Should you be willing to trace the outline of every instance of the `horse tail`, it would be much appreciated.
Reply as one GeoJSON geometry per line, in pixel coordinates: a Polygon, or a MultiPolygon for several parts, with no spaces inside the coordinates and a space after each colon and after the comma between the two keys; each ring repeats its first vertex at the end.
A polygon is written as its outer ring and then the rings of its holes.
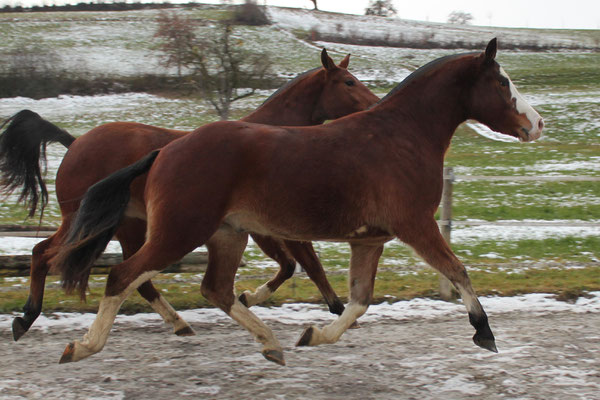
{"type": "Polygon", "coordinates": [[[49,143],[58,142],[68,148],[75,139],[72,135],[41,117],[35,112],[28,110],[22,110],[9,118],[0,125],[0,130],[6,126],[4,131],[0,136],[0,188],[8,194],[13,193],[16,189],[21,188],[21,192],[18,199],[18,203],[24,203],[29,210],[29,217],[33,217],[41,200],[40,221],[48,201],[48,192],[42,175],[46,168],[46,148],[49,143]]]}
{"type": "Polygon", "coordinates": [[[78,290],[82,299],[84,299],[90,272],[96,259],[100,256],[114,235],[125,213],[130,197],[130,185],[134,179],[149,170],[160,150],[155,150],[137,162],[117,171],[93,185],[88,189],[82,200],[73,222],[63,244],[52,261],[54,271],[61,274],[63,287],[68,293],[78,290]]]}

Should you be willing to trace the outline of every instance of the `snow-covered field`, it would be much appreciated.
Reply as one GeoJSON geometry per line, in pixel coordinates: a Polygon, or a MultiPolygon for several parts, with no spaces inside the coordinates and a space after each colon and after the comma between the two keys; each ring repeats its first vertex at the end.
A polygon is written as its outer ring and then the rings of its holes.
{"type": "MultiPolygon", "coordinates": [[[[319,64],[319,49],[325,46],[336,60],[348,53],[352,54],[350,68],[361,80],[387,85],[398,83],[422,64],[455,51],[451,50],[422,50],[301,41],[291,33],[295,30],[309,31],[315,29],[325,33],[345,32],[365,36],[413,36],[417,38],[432,34],[435,41],[460,40],[468,43],[497,35],[500,45],[499,55],[509,66],[521,71],[531,59],[539,63],[555,61],[570,53],[545,53],[507,52],[502,50],[502,43],[573,44],[594,45],[589,36],[573,31],[555,31],[451,26],[431,23],[328,13],[313,13],[303,10],[271,7],[269,12],[276,25],[268,28],[269,40],[260,39],[261,32],[253,28],[244,28],[243,38],[246,46],[267,51],[273,59],[279,75],[289,77],[319,64]]],[[[158,68],[156,50],[151,47],[155,10],[125,13],[122,21],[113,18],[110,13],[70,14],[69,18],[53,13],[41,15],[1,16],[0,27],[11,27],[0,52],[24,42],[54,43],[64,57],[92,72],[106,74],[123,74],[153,72],[158,68]]],[[[214,119],[203,102],[189,99],[175,99],[140,93],[98,96],[66,96],[36,100],[20,97],[0,100],[0,118],[5,118],[24,108],[31,109],[75,135],[80,135],[100,124],[118,120],[135,121],[166,127],[189,130],[214,119]]],[[[530,103],[542,111],[546,122],[545,136],[539,141],[563,144],[597,143],[600,136],[600,88],[591,85],[553,91],[552,86],[526,90],[522,93],[530,103]]],[[[487,240],[493,241],[575,237],[598,237],[600,224],[581,226],[559,226],[570,221],[547,219],[557,224],[552,226],[536,224],[536,220],[523,221],[521,226],[490,225],[454,226],[452,241],[458,244],[487,240]]],[[[508,165],[491,162],[481,166],[455,166],[455,175],[491,174],[538,175],[597,175],[600,171],[600,157],[588,154],[562,155],[556,152],[556,157],[543,159],[524,165],[508,165]]],[[[53,192],[53,181],[65,150],[61,146],[53,145],[49,148],[48,181],[51,194],[45,220],[57,224],[60,216],[53,192]]],[[[600,204],[600,192],[593,191],[557,194],[543,200],[552,206],[581,205],[594,206],[600,204]]],[[[478,151],[486,156],[515,150],[496,150],[493,141],[511,141],[507,136],[495,133],[480,124],[469,122],[467,126],[489,140],[490,145],[478,151]]],[[[29,253],[36,239],[1,238],[0,254],[29,253]]],[[[237,111],[243,113],[258,106],[271,92],[263,91],[259,95],[234,104],[237,111]]],[[[512,201],[509,194],[476,198],[492,207],[512,201]]],[[[4,218],[16,210],[7,205],[14,201],[14,195],[0,206],[4,218]]],[[[534,204],[538,199],[532,195],[519,195],[520,204],[534,204]]],[[[517,151],[534,151],[532,147],[522,146],[517,151]]],[[[112,243],[108,251],[119,251],[118,245],[112,243]]],[[[576,56],[588,57],[580,51],[576,56]]]]}

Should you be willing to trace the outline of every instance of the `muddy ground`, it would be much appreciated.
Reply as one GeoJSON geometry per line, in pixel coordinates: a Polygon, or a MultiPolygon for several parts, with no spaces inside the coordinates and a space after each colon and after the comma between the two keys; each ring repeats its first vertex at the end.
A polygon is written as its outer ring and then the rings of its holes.
{"type": "Polygon", "coordinates": [[[0,326],[0,399],[165,399],[186,398],[209,399],[447,399],[600,399],[600,313],[575,313],[566,311],[534,315],[523,312],[490,315],[491,326],[496,334],[499,354],[490,353],[474,346],[470,338],[473,332],[466,317],[453,315],[429,320],[415,318],[403,322],[381,320],[362,324],[362,328],[348,331],[337,344],[310,348],[293,347],[304,326],[268,321],[285,348],[286,368],[266,361],[260,354],[260,348],[243,329],[229,322],[192,324],[198,335],[191,337],[177,337],[158,321],[148,326],[141,326],[129,321],[116,323],[106,348],[100,353],[78,363],[61,365],[57,363],[66,344],[73,339],[79,339],[85,330],[53,325],[44,331],[34,328],[18,342],[14,342],[8,326],[0,326]]]}

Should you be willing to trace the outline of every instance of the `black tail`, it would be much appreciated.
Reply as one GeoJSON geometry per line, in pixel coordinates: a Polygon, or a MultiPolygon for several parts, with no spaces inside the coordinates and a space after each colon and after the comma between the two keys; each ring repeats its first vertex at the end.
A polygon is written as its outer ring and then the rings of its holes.
{"type": "Polygon", "coordinates": [[[18,202],[24,203],[29,210],[29,217],[34,216],[41,198],[41,204],[40,221],[48,201],[47,188],[42,176],[46,166],[46,147],[49,143],[58,142],[68,148],[75,138],[66,131],[43,119],[35,112],[28,110],[22,110],[8,119],[0,125],[0,129],[7,127],[0,136],[0,188],[8,195],[20,187],[21,191],[18,202]]]}
{"type": "Polygon", "coordinates": [[[90,187],[82,199],[80,206],[63,245],[52,261],[54,270],[61,273],[64,287],[68,293],[78,289],[83,300],[84,299],[90,272],[95,261],[102,253],[115,233],[125,213],[130,197],[130,185],[134,179],[149,170],[160,150],[155,150],[137,162],[114,173],[90,187]]]}

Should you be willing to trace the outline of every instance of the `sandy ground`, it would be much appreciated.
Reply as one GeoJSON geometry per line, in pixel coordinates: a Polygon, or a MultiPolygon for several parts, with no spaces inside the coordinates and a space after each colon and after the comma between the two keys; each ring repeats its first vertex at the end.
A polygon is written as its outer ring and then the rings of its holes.
{"type": "Polygon", "coordinates": [[[348,331],[337,344],[310,348],[293,347],[304,326],[268,321],[285,348],[287,367],[281,367],[265,360],[260,353],[260,348],[243,329],[231,322],[191,323],[198,335],[191,337],[176,337],[160,322],[143,326],[130,321],[117,322],[106,347],[102,352],[78,363],[61,365],[57,362],[66,344],[73,339],[79,339],[86,330],[64,326],[53,326],[45,330],[33,329],[17,343],[13,342],[9,327],[2,326],[0,337],[0,399],[40,398],[47,399],[159,399],[188,398],[215,399],[466,399],[475,397],[489,399],[600,399],[600,314],[560,311],[541,314],[521,312],[490,315],[491,326],[496,335],[500,354],[489,353],[474,346],[470,339],[473,333],[466,317],[453,315],[426,320],[416,317],[400,322],[383,320],[363,322],[361,328],[348,331]]]}

